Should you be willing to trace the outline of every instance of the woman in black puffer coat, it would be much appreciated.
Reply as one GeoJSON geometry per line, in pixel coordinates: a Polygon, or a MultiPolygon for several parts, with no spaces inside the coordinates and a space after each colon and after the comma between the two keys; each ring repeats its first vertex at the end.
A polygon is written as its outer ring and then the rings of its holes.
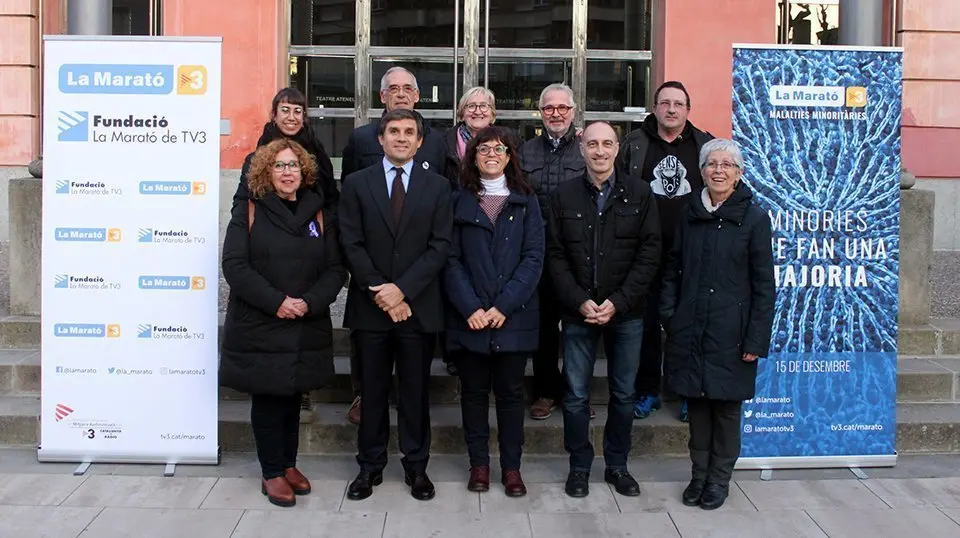
{"type": "Polygon", "coordinates": [[[250,200],[245,204],[236,204],[224,240],[222,269],[230,288],[221,354],[220,379],[221,385],[251,394],[251,422],[263,476],[262,491],[274,505],[291,506],[296,503],[294,494],[309,494],[311,484],[296,467],[301,394],[325,386],[334,376],[330,309],[345,281],[346,271],[341,261],[336,216],[323,208],[323,197],[311,188],[317,169],[312,157],[295,142],[282,138],[257,149],[250,167],[250,200]]]}
{"type": "Polygon", "coordinates": [[[670,388],[681,397],[688,399],[692,480],[683,493],[683,504],[712,510],[722,505],[728,493],[729,481],[740,452],[740,417],[742,401],[754,397],[758,358],[767,356],[770,345],[775,302],[771,226],[767,213],[754,203],[752,191],[742,182],[743,158],[737,145],[730,140],[713,139],[700,148],[700,165],[706,188],[692,199],[679,225],[665,271],[660,312],[668,335],[664,355],[664,373],[670,388]]]}

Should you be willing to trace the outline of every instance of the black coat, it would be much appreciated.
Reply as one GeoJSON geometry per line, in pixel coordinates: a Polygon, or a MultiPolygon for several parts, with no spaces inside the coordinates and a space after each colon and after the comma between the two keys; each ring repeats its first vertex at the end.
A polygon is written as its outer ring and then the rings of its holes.
{"type": "Polygon", "coordinates": [[[335,301],[346,276],[339,251],[336,219],[333,213],[324,211],[324,231],[321,237],[312,237],[308,228],[322,205],[320,196],[306,188],[298,192],[299,203],[294,214],[273,192],[255,201],[254,224],[248,232],[248,204],[236,204],[224,240],[222,269],[230,289],[221,355],[220,378],[222,385],[253,394],[289,395],[320,388],[333,377],[332,328],[329,305],[335,301]],[[293,320],[277,318],[276,313],[286,296],[305,299],[310,312],[304,317],[293,320]]]}
{"type": "MultiPolygon", "coordinates": [[[[458,190],[460,186],[459,178],[460,174],[461,161],[457,152],[459,133],[459,129],[463,122],[460,122],[453,127],[445,131],[443,136],[446,150],[446,162],[444,168],[444,174],[450,181],[452,190],[458,190]]],[[[522,143],[520,138],[516,131],[507,127],[499,126],[504,129],[512,140],[515,146],[519,149],[522,143]]]]}
{"type": "Polygon", "coordinates": [[[549,194],[561,184],[569,180],[582,177],[585,172],[585,162],[578,146],[579,139],[576,134],[576,127],[572,124],[555,150],[552,145],[546,132],[539,136],[525,142],[520,148],[520,164],[526,180],[536,193],[541,206],[541,211],[544,216],[549,215],[549,194]]]}
{"type": "MultiPolygon", "coordinates": [[[[341,185],[353,173],[382,162],[384,155],[383,149],[379,142],[378,135],[380,120],[376,121],[354,129],[349,138],[343,153],[341,172],[341,185]]],[[[416,167],[422,168],[425,162],[429,171],[437,174],[444,175],[446,152],[442,131],[430,127],[424,123],[424,134],[422,144],[415,156],[416,167]]]]}
{"type": "Polygon", "coordinates": [[[536,288],[543,267],[544,255],[543,221],[535,195],[511,193],[494,224],[480,206],[478,198],[471,191],[461,190],[453,195],[454,224],[452,248],[444,276],[445,291],[454,311],[448,313],[446,339],[448,350],[465,349],[478,354],[528,352],[537,349],[539,338],[539,303],[536,288]],[[470,330],[466,320],[479,309],[487,310],[495,306],[507,319],[500,329],[470,330]]]}
{"type": "Polygon", "coordinates": [[[667,340],[664,353],[664,370],[668,385],[681,397],[704,397],[717,400],[740,401],[754,397],[757,363],[741,360],[746,352],[765,358],[769,351],[775,303],[775,289],[771,240],[771,224],[767,213],[753,203],[751,190],[742,181],[729,199],[714,213],[707,212],[699,195],[692,198],[685,218],[681,220],[665,271],[664,286],[661,297],[661,318],[667,331],[667,340]]]}
{"type": "Polygon", "coordinates": [[[560,185],[551,193],[547,244],[548,268],[563,310],[562,316],[565,321],[583,322],[584,317],[579,311],[581,305],[591,298],[598,306],[608,299],[616,306],[615,322],[641,318],[645,310],[648,291],[659,266],[661,240],[656,201],[649,185],[637,178],[617,172],[612,191],[605,203],[602,216],[598,214],[596,198],[598,192],[587,174],[560,185]]]}
{"type": "MultiPolygon", "coordinates": [[[[339,194],[333,172],[332,162],[323,145],[307,123],[298,134],[292,137],[287,137],[300,144],[313,157],[318,169],[316,181],[312,189],[322,196],[325,209],[335,211],[338,204],[339,194]]],[[[248,180],[247,176],[255,151],[246,156],[242,166],[239,184],[233,198],[233,206],[245,205],[249,197],[248,180]]],[[[274,140],[286,137],[279,129],[273,121],[265,124],[261,135],[257,143],[258,148],[270,143],[274,140]]]]}
{"type": "Polygon", "coordinates": [[[355,329],[373,331],[386,331],[396,328],[411,328],[423,332],[441,332],[444,325],[440,276],[449,255],[452,226],[449,181],[414,164],[398,229],[394,229],[382,161],[378,161],[375,165],[353,174],[350,180],[344,183],[340,204],[341,241],[346,262],[351,275],[343,326],[355,329]],[[374,302],[374,294],[368,287],[393,282],[404,294],[413,314],[407,321],[396,324],[374,302]]]}

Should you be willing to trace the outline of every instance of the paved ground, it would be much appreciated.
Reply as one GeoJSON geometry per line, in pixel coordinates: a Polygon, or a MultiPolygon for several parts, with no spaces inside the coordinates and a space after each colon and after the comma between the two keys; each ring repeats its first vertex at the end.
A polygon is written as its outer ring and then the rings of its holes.
{"type": "Polygon", "coordinates": [[[529,493],[524,499],[508,499],[496,485],[485,495],[465,491],[465,461],[457,456],[434,457],[429,468],[439,494],[430,502],[413,501],[400,479],[399,464],[393,460],[374,496],[360,503],[344,500],[345,488],[357,467],[350,456],[306,457],[300,467],[314,480],[314,493],[300,499],[296,508],[279,509],[268,504],[259,491],[255,455],[240,453],[227,454],[219,467],[179,466],[176,478],[163,478],[160,466],[93,465],[85,476],[72,476],[73,464],[37,464],[33,450],[0,449],[0,537],[43,537],[234,538],[292,536],[305,537],[596,537],[861,537],[960,537],[960,456],[903,456],[896,468],[867,470],[870,479],[858,480],[847,470],[776,471],[771,481],[760,481],[758,472],[737,472],[728,503],[716,513],[685,507],[678,501],[688,470],[685,459],[632,459],[630,468],[641,481],[643,493],[638,499],[618,496],[603,482],[599,466],[595,467],[590,497],[572,500],[561,492],[567,464],[564,458],[527,458],[523,465],[529,493]]]}

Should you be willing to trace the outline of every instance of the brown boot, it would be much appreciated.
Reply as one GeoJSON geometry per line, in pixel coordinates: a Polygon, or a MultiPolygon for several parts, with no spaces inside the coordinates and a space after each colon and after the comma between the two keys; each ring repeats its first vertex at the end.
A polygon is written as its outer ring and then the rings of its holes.
{"type": "Polygon", "coordinates": [[[530,418],[536,420],[544,420],[548,418],[552,415],[552,411],[556,408],[554,399],[544,398],[538,398],[532,405],[530,409],[530,418]]]}
{"type": "Polygon", "coordinates": [[[519,470],[505,470],[502,474],[502,484],[504,485],[506,495],[510,497],[518,497],[525,496],[527,492],[525,485],[520,474],[519,470]]]}
{"type": "Polygon", "coordinates": [[[311,485],[308,479],[295,467],[285,469],[284,473],[284,477],[290,485],[295,495],[308,495],[311,491],[311,485]]]}
{"type": "Polygon", "coordinates": [[[470,477],[468,482],[467,489],[472,492],[485,492],[489,490],[490,481],[489,476],[490,471],[489,466],[470,467],[470,477]]]}
{"type": "Polygon", "coordinates": [[[353,401],[351,405],[348,409],[346,416],[349,422],[355,425],[359,425],[361,420],[361,410],[360,412],[361,396],[356,396],[353,401]]]}
{"type": "Polygon", "coordinates": [[[267,480],[262,480],[262,493],[268,497],[269,502],[275,505],[283,507],[293,507],[296,503],[296,497],[286,477],[279,477],[267,480]]]}

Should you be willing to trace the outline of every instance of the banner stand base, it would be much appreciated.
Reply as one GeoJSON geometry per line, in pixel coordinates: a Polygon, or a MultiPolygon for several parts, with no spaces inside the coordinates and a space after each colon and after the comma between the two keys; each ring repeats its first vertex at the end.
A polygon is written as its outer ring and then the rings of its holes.
{"type": "MultiPolygon", "coordinates": [[[[861,455],[786,457],[754,457],[740,458],[735,465],[735,470],[755,470],[768,471],[780,469],[806,469],[845,468],[850,469],[857,477],[865,480],[866,476],[860,468],[883,467],[895,467],[897,462],[897,453],[889,455],[861,455]],[[859,475],[863,473],[863,479],[859,475]]],[[[760,477],[763,479],[763,472],[760,477]]]]}
{"type": "Polygon", "coordinates": [[[852,466],[848,469],[860,480],[867,480],[869,477],[863,470],[856,466],[852,466]]]}
{"type": "Polygon", "coordinates": [[[166,463],[163,474],[164,477],[172,477],[175,475],[176,465],[175,463],[166,463]]]}
{"type": "Polygon", "coordinates": [[[86,473],[90,466],[91,466],[92,462],[86,461],[88,462],[82,462],[73,472],[73,476],[82,476],[86,473]]]}
{"type": "Polygon", "coordinates": [[[760,479],[763,481],[768,481],[772,480],[772,477],[773,473],[772,469],[763,469],[762,471],[761,469],[760,479]]]}

